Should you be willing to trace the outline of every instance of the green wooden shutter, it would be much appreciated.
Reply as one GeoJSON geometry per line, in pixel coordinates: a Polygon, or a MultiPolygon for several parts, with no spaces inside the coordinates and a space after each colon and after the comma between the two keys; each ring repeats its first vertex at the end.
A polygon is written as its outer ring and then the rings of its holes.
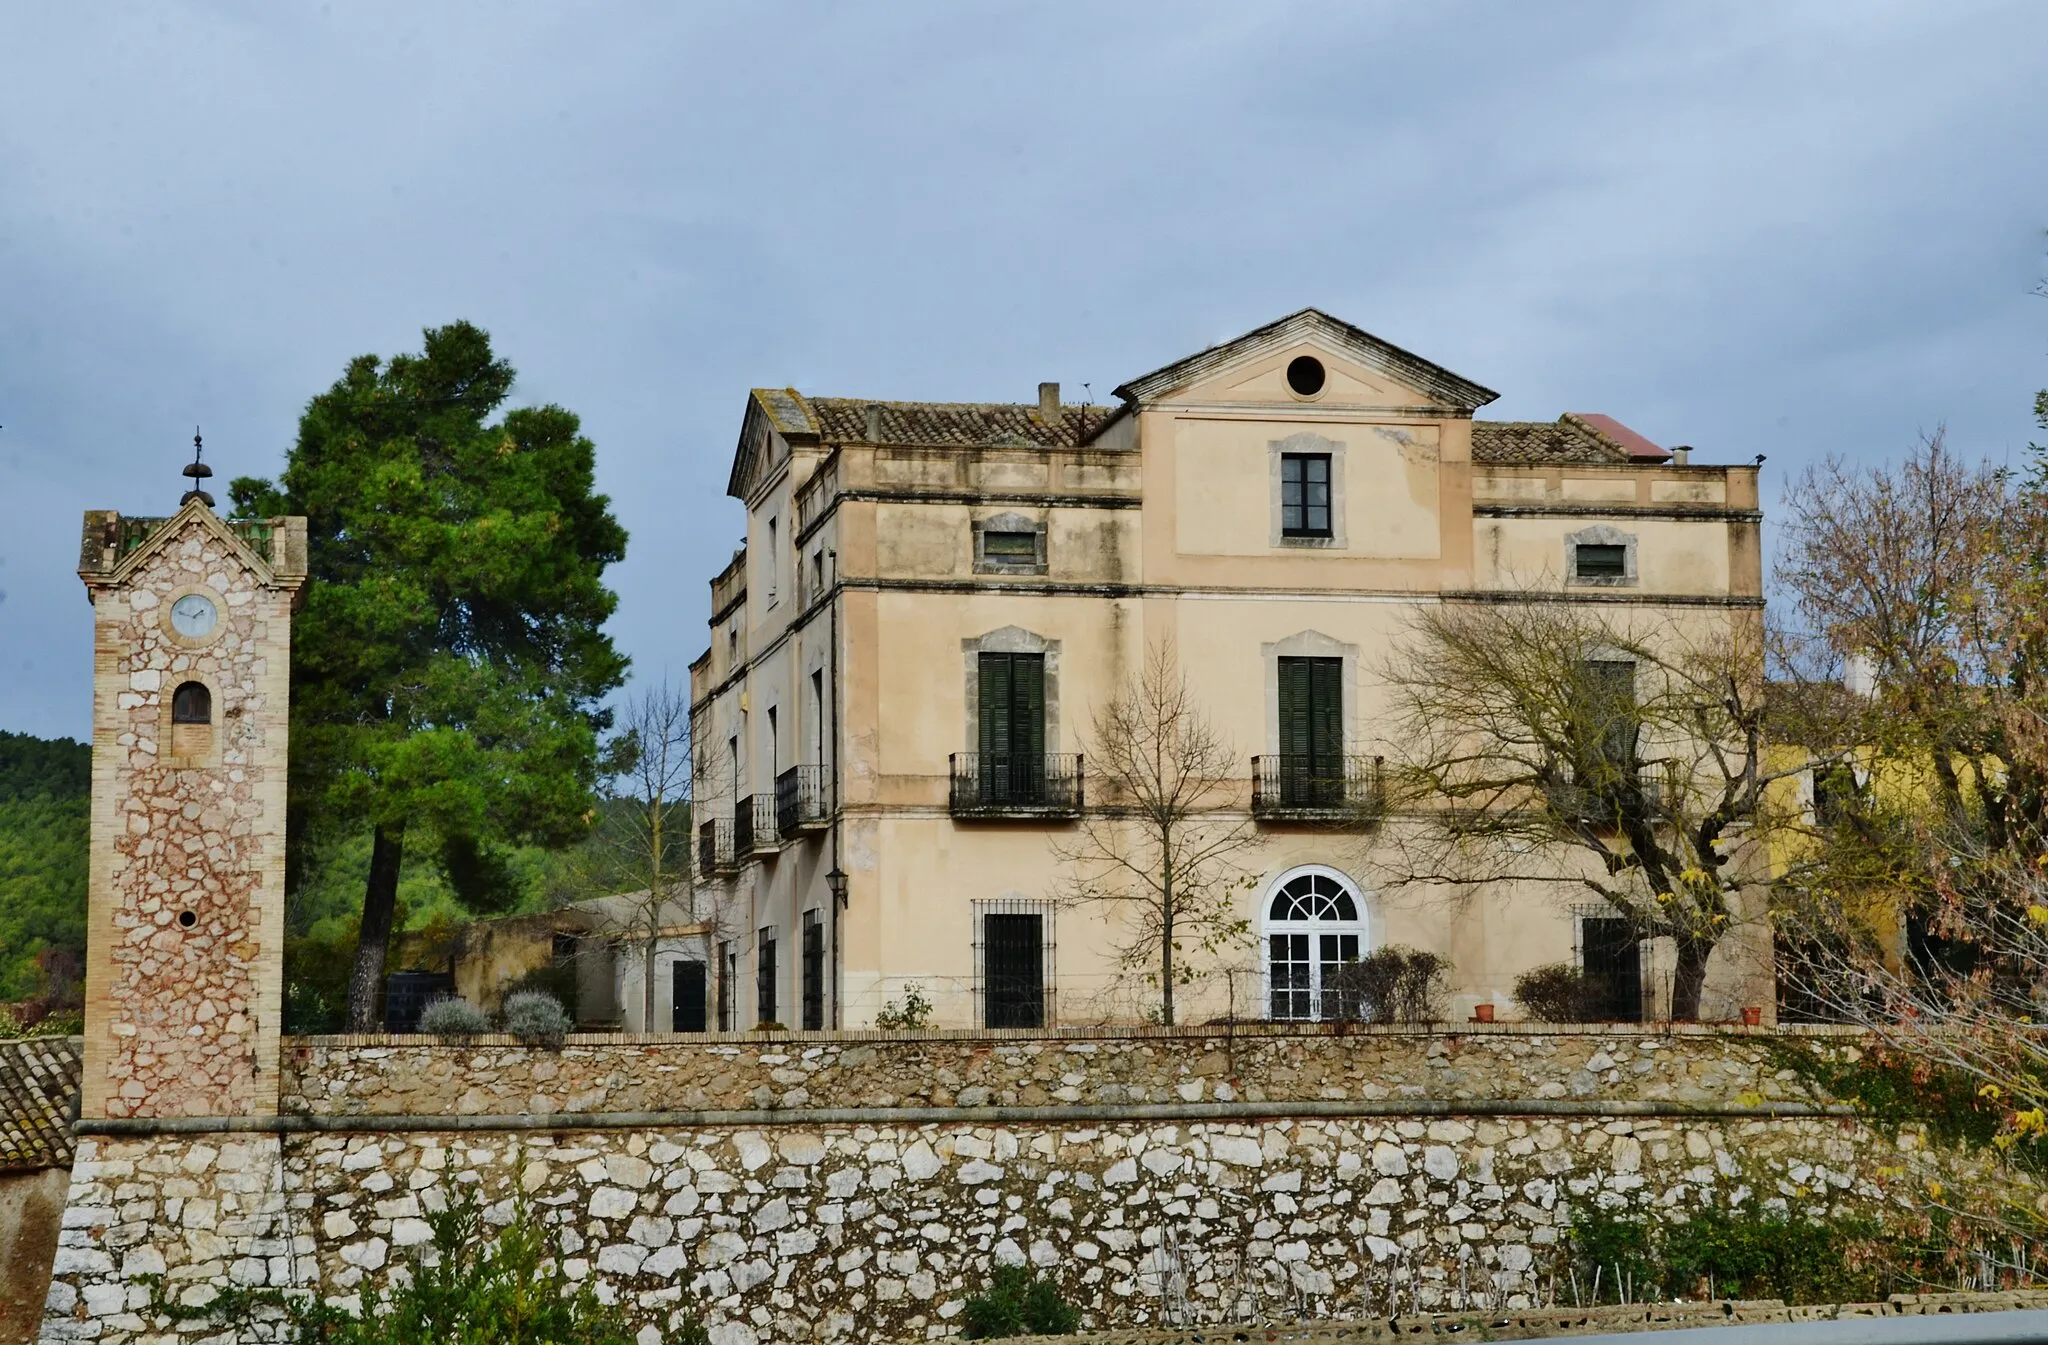
{"type": "Polygon", "coordinates": [[[1293,770],[1311,753],[1311,660],[1283,658],[1279,661],[1279,747],[1284,769],[1293,770]]]}
{"type": "Polygon", "coordinates": [[[1311,705],[1309,735],[1312,773],[1319,779],[1336,779],[1340,773],[1343,747],[1342,708],[1342,659],[1316,659],[1311,661],[1311,705]]]}
{"type": "Polygon", "coordinates": [[[1010,751],[1026,760],[1021,764],[1034,772],[1040,767],[1045,748],[1044,659],[1039,655],[1012,655],[1011,660],[1012,692],[1012,721],[1010,735],[1010,751]]]}
{"type": "Polygon", "coordinates": [[[984,652],[979,655],[979,677],[978,700],[979,735],[978,750],[982,755],[984,771],[993,764],[991,758],[1010,751],[1010,730],[1012,710],[1011,660],[1006,654],[984,652]]]}

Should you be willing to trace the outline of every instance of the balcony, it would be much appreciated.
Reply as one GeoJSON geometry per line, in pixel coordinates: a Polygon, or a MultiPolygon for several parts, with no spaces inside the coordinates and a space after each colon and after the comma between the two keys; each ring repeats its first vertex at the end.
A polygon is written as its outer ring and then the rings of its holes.
{"type": "Polygon", "coordinates": [[[819,831],[830,825],[830,781],[824,765],[800,765],[784,771],[776,778],[775,815],[777,831],[784,837],[819,831]]]}
{"type": "Polygon", "coordinates": [[[780,847],[774,808],[775,800],[770,794],[755,794],[741,800],[736,808],[733,823],[733,854],[740,860],[776,852],[780,847]]]}
{"type": "Polygon", "coordinates": [[[949,756],[951,813],[956,817],[1007,817],[1066,818],[1078,816],[1083,806],[1082,757],[1078,754],[1031,754],[958,753],[949,756]]]}
{"type": "Polygon", "coordinates": [[[1316,756],[1285,754],[1253,757],[1253,817],[1267,821],[1359,826],[1379,819],[1385,811],[1383,758],[1360,756],[1316,756]]]}
{"type": "Polygon", "coordinates": [[[733,844],[733,824],[731,819],[720,818],[701,821],[698,828],[698,858],[700,875],[707,879],[736,871],[738,867],[733,844]]]}
{"type": "Polygon", "coordinates": [[[1667,780],[1659,775],[1645,772],[1632,778],[1621,778],[1602,788],[1561,781],[1545,786],[1545,795],[1550,807],[1558,816],[1570,821],[1612,826],[1642,819],[1657,819],[1671,811],[1667,780]]]}

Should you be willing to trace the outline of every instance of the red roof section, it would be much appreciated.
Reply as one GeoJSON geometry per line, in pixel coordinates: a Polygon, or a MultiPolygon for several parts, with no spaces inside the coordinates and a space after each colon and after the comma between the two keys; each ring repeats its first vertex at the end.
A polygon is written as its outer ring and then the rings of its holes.
{"type": "Polygon", "coordinates": [[[1597,413],[1569,413],[1571,419],[1577,420],[1626,451],[1631,458],[1661,462],[1670,459],[1670,452],[1608,415],[1597,413]]]}

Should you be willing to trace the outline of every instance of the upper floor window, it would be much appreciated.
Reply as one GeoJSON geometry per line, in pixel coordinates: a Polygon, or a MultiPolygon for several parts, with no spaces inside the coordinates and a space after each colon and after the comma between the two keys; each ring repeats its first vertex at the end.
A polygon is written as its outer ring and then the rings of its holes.
{"type": "Polygon", "coordinates": [[[1637,580],[1637,546],[1635,536],[1610,525],[1598,524],[1568,535],[1566,539],[1566,573],[1570,584],[1597,586],[1633,586],[1637,580]]]}
{"type": "Polygon", "coordinates": [[[173,693],[172,724],[192,724],[203,725],[211,723],[211,693],[204,684],[194,681],[180,684],[173,693]]]}
{"type": "Polygon", "coordinates": [[[1342,802],[1344,779],[1342,659],[1323,657],[1283,657],[1278,660],[1279,791],[1283,807],[1335,806],[1342,802]]]}
{"type": "Polygon", "coordinates": [[[977,573],[1042,574],[1046,572],[1046,527],[1041,520],[1019,513],[1006,513],[977,519],[973,523],[974,567],[977,573]]]}
{"type": "Polygon", "coordinates": [[[1284,537],[1305,537],[1326,538],[1331,536],[1331,457],[1327,454],[1303,454],[1290,453],[1281,455],[1282,533],[1284,537]]]}
{"type": "Polygon", "coordinates": [[[777,599],[780,562],[780,554],[778,540],[778,519],[771,517],[767,522],[767,544],[765,560],[765,579],[766,603],[772,605],[777,599]]]}
{"type": "Polygon", "coordinates": [[[1625,578],[1625,547],[1611,544],[1580,545],[1576,550],[1576,573],[1579,578],[1625,578]]]}

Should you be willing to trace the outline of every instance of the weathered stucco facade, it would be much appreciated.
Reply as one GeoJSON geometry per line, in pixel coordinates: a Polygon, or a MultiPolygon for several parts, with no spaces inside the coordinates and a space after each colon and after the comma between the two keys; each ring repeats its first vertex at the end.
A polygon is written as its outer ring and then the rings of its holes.
{"type": "MultiPolygon", "coordinates": [[[[1590,604],[1619,621],[1724,644],[1761,617],[1760,517],[1754,467],[1694,465],[1598,415],[1532,423],[1475,420],[1493,392],[1310,309],[1122,386],[1117,407],[1063,405],[1051,384],[1036,405],[871,403],[765,388],[749,398],[729,490],[746,505],[746,543],[712,585],[711,648],[691,667],[704,887],[721,914],[709,984],[728,1025],[861,1026],[918,981],[951,1026],[989,1023],[991,919],[1040,932],[1039,993],[1022,1012],[1048,1023],[1142,1021],[1158,993],[1108,956],[1114,930],[1102,913],[1058,904],[1074,874],[1060,853],[1101,793],[1086,764],[1093,718],[1160,645],[1171,645],[1203,708],[1241,755],[1241,794],[1221,812],[1254,819],[1260,839],[1241,900],[1249,937],[1184,995],[1183,1021],[1269,1012],[1265,917],[1282,885],[1320,874],[1351,895],[1360,949],[1398,943],[1436,950],[1453,963],[1455,1018],[1486,1002],[1506,1016],[1516,973],[1576,955],[1586,896],[1569,885],[1497,885],[1461,895],[1383,881],[1403,818],[1374,810],[1374,761],[1391,753],[1389,692],[1376,670],[1422,607],[1447,602],[1548,601],[1590,604]],[[1336,670],[1343,802],[1365,817],[1343,825],[1287,805],[1282,666],[1299,659],[1336,670]],[[989,698],[979,683],[992,655],[1032,662],[1030,767],[990,768],[989,698]],[[1327,516],[1289,513],[1304,491],[1328,504],[1327,516]]],[[[1703,1011],[1712,1019],[1771,1004],[1768,930],[1741,929],[1717,953],[1703,1011]]],[[[1645,949],[1645,1016],[1654,1016],[1668,949],[1645,949]]]]}
{"type": "Polygon", "coordinates": [[[196,499],[169,519],[124,518],[110,511],[86,514],[79,569],[94,604],[94,722],[83,1114],[92,1117],[257,1115],[275,1108],[273,1067],[281,1024],[285,784],[289,705],[290,614],[305,573],[304,519],[227,524],[196,499]],[[171,613],[182,600],[195,614],[182,631],[171,613]]]}

